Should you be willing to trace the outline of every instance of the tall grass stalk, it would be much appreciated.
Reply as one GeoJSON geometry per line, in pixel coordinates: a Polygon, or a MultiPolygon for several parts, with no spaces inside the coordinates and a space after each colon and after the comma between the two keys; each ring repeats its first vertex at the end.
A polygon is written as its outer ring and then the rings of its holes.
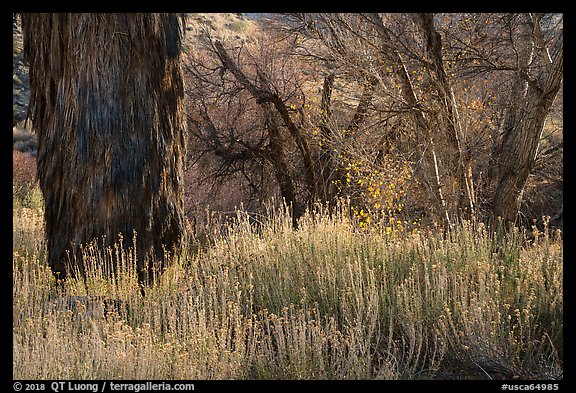
{"type": "Polygon", "coordinates": [[[376,227],[359,228],[344,208],[330,215],[320,210],[303,218],[299,230],[293,230],[287,212],[275,209],[257,225],[242,211],[225,230],[214,231],[208,247],[188,247],[193,251],[172,262],[155,286],[148,288],[143,298],[138,290],[133,251],[124,252],[120,246],[102,250],[96,243],[85,248],[86,280],[69,280],[63,289],[56,287],[45,262],[41,219],[33,209],[14,209],[13,296],[13,375],[15,379],[321,379],[533,378],[546,379],[562,378],[563,345],[562,243],[559,236],[545,233],[528,242],[518,230],[497,237],[481,225],[465,223],[446,234],[423,231],[404,234],[387,234],[376,227]],[[104,266],[117,266],[105,272],[104,266]]]}

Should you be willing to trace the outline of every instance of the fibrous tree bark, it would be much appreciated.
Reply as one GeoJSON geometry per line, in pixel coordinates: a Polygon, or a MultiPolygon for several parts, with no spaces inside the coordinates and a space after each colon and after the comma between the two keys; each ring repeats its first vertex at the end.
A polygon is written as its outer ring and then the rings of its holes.
{"type": "Polygon", "coordinates": [[[105,246],[114,245],[122,235],[124,247],[136,247],[138,277],[141,284],[148,282],[163,269],[166,252],[177,253],[183,233],[182,171],[184,151],[183,85],[180,67],[180,46],[184,29],[182,16],[177,14],[22,14],[25,56],[29,64],[31,94],[30,109],[32,124],[38,135],[38,178],[45,201],[45,215],[48,262],[57,278],[63,279],[83,270],[81,246],[97,239],[105,246]]]}

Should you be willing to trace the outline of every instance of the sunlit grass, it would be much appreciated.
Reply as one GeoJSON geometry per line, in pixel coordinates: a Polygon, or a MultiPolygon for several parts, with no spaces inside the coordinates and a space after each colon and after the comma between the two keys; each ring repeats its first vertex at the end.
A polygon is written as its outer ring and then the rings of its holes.
{"type": "Polygon", "coordinates": [[[424,231],[392,236],[374,226],[371,230],[361,229],[345,208],[330,217],[322,212],[304,217],[298,230],[292,230],[290,217],[276,209],[256,227],[243,212],[226,230],[213,231],[207,246],[195,247],[192,237],[190,251],[169,266],[157,284],[142,297],[138,287],[133,252],[117,247],[102,249],[94,245],[86,247],[87,281],[69,280],[63,290],[57,288],[45,261],[41,211],[14,206],[13,279],[13,378],[18,379],[403,379],[442,378],[447,375],[463,378],[562,378],[563,311],[562,288],[562,243],[558,234],[539,234],[529,242],[517,231],[494,235],[481,225],[464,224],[445,235],[424,231]],[[113,278],[103,274],[100,266],[111,262],[119,265],[113,278]],[[81,299],[72,307],[66,299],[81,299]]]}

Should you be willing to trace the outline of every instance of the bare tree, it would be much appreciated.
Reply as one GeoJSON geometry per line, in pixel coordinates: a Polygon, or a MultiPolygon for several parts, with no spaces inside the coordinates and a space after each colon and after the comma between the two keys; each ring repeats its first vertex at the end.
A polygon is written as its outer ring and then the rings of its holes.
{"type": "Polygon", "coordinates": [[[493,214],[495,218],[501,218],[507,222],[514,222],[517,217],[523,192],[528,178],[536,163],[536,159],[545,122],[563,81],[563,31],[561,27],[544,33],[544,14],[521,14],[510,18],[509,31],[516,59],[514,80],[510,95],[510,104],[503,121],[501,131],[501,140],[495,152],[496,161],[495,190],[493,205],[493,214]]]}
{"type": "Polygon", "coordinates": [[[411,166],[410,192],[402,196],[412,213],[447,226],[458,220],[472,218],[484,219],[496,215],[513,222],[528,176],[548,158],[557,161],[562,149],[561,141],[538,149],[542,139],[553,140],[542,133],[543,125],[561,85],[562,73],[561,15],[479,14],[282,14],[271,17],[265,27],[265,34],[274,44],[260,45],[258,49],[241,46],[236,48],[216,42],[209,48],[212,72],[220,76],[212,81],[229,83],[229,94],[242,91],[259,109],[260,142],[256,146],[266,147],[249,159],[269,164],[277,185],[286,199],[307,206],[315,198],[333,205],[340,197],[350,197],[353,203],[360,203],[363,179],[350,179],[350,168],[357,161],[377,172],[396,171],[390,162],[407,163],[411,166]],[[290,93],[285,89],[287,76],[298,84],[290,93]],[[268,155],[270,147],[275,149],[276,163],[268,155]],[[264,47],[268,57],[255,56],[255,52],[264,53],[264,47]]]}
{"type": "MultiPolygon", "coordinates": [[[[451,83],[444,68],[442,43],[431,14],[416,15],[413,19],[405,21],[413,25],[412,35],[421,43],[421,52],[404,44],[387,24],[393,24],[396,17],[377,14],[300,14],[291,16],[323,46],[324,50],[307,49],[307,53],[339,65],[341,78],[354,78],[361,81],[361,94],[349,125],[339,135],[327,127],[333,111],[328,107],[330,97],[323,91],[321,130],[335,140],[335,133],[340,139],[349,140],[357,138],[359,129],[367,117],[367,110],[371,106],[385,116],[385,122],[395,117],[397,123],[403,118],[408,118],[412,125],[417,146],[412,145],[411,149],[420,152],[415,164],[417,180],[431,192],[431,200],[448,224],[466,210],[468,217],[473,216],[475,207],[473,184],[470,167],[470,154],[467,150],[451,83]],[[427,74],[427,83],[434,88],[435,94],[425,91],[414,79],[408,68],[415,71],[417,66],[427,74]]],[[[324,89],[333,88],[335,77],[332,72],[325,80],[324,89]]],[[[383,132],[380,141],[388,140],[389,132],[383,132]]],[[[339,173],[336,166],[329,173],[339,173]]],[[[339,160],[327,159],[333,165],[339,160]]],[[[330,147],[330,151],[339,151],[330,147]]]]}
{"type": "MultiPolygon", "coordinates": [[[[315,45],[308,45],[303,51],[309,56],[337,66],[338,72],[326,77],[325,87],[334,86],[335,81],[354,75],[358,80],[363,75],[372,75],[378,82],[373,93],[365,89],[360,102],[370,102],[375,112],[398,120],[408,116],[416,143],[405,147],[420,154],[414,163],[416,177],[429,191],[438,213],[442,213],[447,223],[457,217],[474,217],[477,213],[477,188],[474,182],[481,182],[483,196],[488,191],[492,200],[492,214],[514,222],[528,176],[535,164],[545,119],[561,86],[562,76],[562,15],[521,14],[395,15],[373,14],[290,14],[289,28],[307,36],[315,45]],[[465,82],[488,76],[493,79],[494,101],[504,102],[504,116],[500,116],[495,106],[489,117],[494,127],[501,129],[496,146],[479,147],[470,145],[485,131],[481,128],[466,129],[460,114],[465,93],[470,89],[465,82]],[[479,165],[490,165],[484,157],[493,157],[494,170],[479,165]],[[505,80],[500,76],[511,76],[511,80],[496,87],[495,82],[505,80]],[[479,148],[485,149],[483,155],[479,155],[479,148]],[[457,84],[460,90],[457,94],[454,89],[457,84]],[[488,181],[481,180],[488,174],[488,181]]],[[[346,134],[327,129],[328,119],[334,119],[333,96],[323,94],[321,129],[329,136],[346,134]]],[[[381,140],[386,140],[388,133],[384,133],[381,140]]]]}
{"type": "MultiPolygon", "coordinates": [[[[262,167],[264,163],[270,166],[282,197],[292,210],[293,223],[296,227],[298,220],[316,197],[316,174],[308,139],[303,124],[302,115],[293,103],[289,103],[299,89],[295,79],[282,74],[287,71],[286,62],[281,62],[273,57],[279,54],[270,54],[268,44],[261,42],[259,47],[250,49],[242,46],[235,49],[227,49],[220,40],[210,39],[203,60],[190,58],[186,68],[195,83],[205,84],[198,91],[199,96],[210,94],[221,97],[223,101],[228,102],[238,95],[242,95],[259,115],[252,121],[258,128],[240,135],[230,146],[242,144],[244,151],[249,152],[245,157],[250,160],[259,159],[262,167]],[[246,144],[255,134],[259,135],[256,143],[246,144]],[[302,168],[303,177],[293,171],[297,168],[302,168]],[[274,69],[273,64],[281,63],[280,69],[274,69]]],[[[223,134],[228,126],[222,125],[218,127],[212,127],[212,140],[223,134]]],[[[205,118],[197,124],[200,128],[208,126],[205,118]]],[[[197,97],[202,101],[206,97],[197,97]]]]}
{"type": "Polygon", "coordinates": [[[468,218],[475,216],[475,198],[472,175],[470,170],[471,166],[471,156],[464,135],[456,101],[452,87],[444,66],[442,39],[435,27],[433,14],[419,14],[418,18],[425,38],[427,59],[430,63],[430,68],[434,74],[437,97],[441,107],[439,116],[441,119],[440,123],[447,137],[447,157],[450,162],[448,170],[453,174],[447,182],[448,193],[451,197],[453,206],[451,210],[460,214],[464,209],[468,218]]]}
{"type": "MultiPolygon", "coordinates": [[[[516,221],[528,180],[545,150],[549,158],[561,152],[561,139],[556,145],[544,150],[539,147],[546,138],[543,133],[545,123],[550,117],[554,102],[562,85],[563,63],[563,43],[562,34],[563,18],[561,14],[481,14],[443,15],[443,30],[448,42],[449,63],[453,73],[457,75],[462,89],[480,94],[479,86],[493,98],[484,98],[480,103],[492,107],[487,128],[491,135],[483,138],[490,142],[482,155],[492,160],[483,164],[488,178],[483,191],[492,218],[500,218],[510,223],[516,221]]],[[[475,152],[475,159],[479,162],[484,162],[481,153],[475,152]]]]}

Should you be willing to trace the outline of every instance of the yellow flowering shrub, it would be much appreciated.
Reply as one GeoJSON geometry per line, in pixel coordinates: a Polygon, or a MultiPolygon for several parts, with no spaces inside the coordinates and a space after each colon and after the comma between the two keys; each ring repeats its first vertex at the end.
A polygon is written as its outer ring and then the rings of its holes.
{"type": "Polygon", "coordinates": [[[405,231],[416,222],[404,221],[402,213],[404,208],[403,200],[413,175],[412,169],[407,162],[403,161],[392,155],[387,154],[376,164],[365,159],[351,158],[345,154],[341,154],[342,173],[339,179],[335,180],[335,184],[341,195],[349,197],[352,203],[351,209],[358,222],[359,227],[364,229],[372,226],[380,229],[388,235],[405,231]]]}

